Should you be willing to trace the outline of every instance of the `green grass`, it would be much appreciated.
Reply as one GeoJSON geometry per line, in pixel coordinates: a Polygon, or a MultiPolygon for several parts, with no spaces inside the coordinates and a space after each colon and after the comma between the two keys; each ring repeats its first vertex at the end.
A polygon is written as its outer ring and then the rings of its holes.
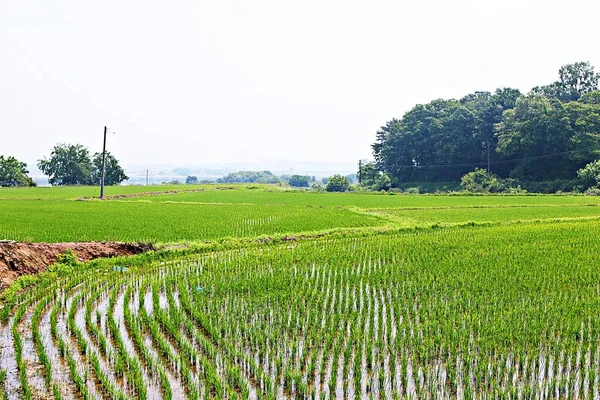
{"type": "Polygon", "coordinates": [[[268,235],[293,234],[365,227],[410,227],[439,223],[492,222],[560,218],[594,217],[599,215],[600,199],[590,196],[464,196],[390,195],[351,193],[338,194],[284,190],[271,186],[222,185],[189,186],[107,187],[107,195],[161,192],[157,195],[106,200],[75,201],[92,194],[99,188],[77,187],[0,189],[0,239],[37,242],[86,241],[101,241],[105,240],[167,242],[212,240],[228,237],[247,238],[268,235]],[[204,191],[188,193],[166,193],[166,191],[200,189],[204,191]]]}
{"type": "Polygon", "coordinates": [[[296,191],[280,191],[270,192],[262,190],[208,190],[203,192],[191,193],[182,193],[163,195],[131,198],[126,201],[176,202],[249,204],[262,205],[284,205],[337,207],[342,206],[353,206],[362,208],[433,207],[511,205],[573,205],[600,204],[600,199],[592,196],[552,195],[504,196],[459,196],[437,195],[393,195],[373,193],[327,193],[296,191]]]}
{"type": "Polygon", "coordinates": [[[5,200],[0,202],[0,238],[22,241],[42,242],[83,241],[138,241],[167,242],[214,239],[229,237],[249,237],[356,227],[384,225],[385,221],[381,217],[360,214],[341,208],[328,209],[312,207],[234,205],[218,205],[143,203],[108,201],[65,201],[5,200]]]}
{"type": "Polygon", "coordinates": [[[536,206],[514,207],[470,207],[409,209],[397,209],[391,208],[371,209],[366,212],[375,215],[392,217],[396,222],[405,225],[420,225],[426,223],[462,223],[471,221],[476,222],[506,222],[561,218],[581,218],[600,217],[600,206],[595,205],[581,206],[562,205],[560,206],[536,206]]]}
{"type": "MultiPolygon", "coordinates": [[[[76,199],[80,197],[99,197],[100,190],[99,186],[67,186],[63,187],[41,187],[27,188],[23,187],[11,188],[0,187],[0,199],[34,199],[59,200],[76,199]]],[[[128,194],[134,194],[147,192],[166,191],[176,191],[206,188],[215,188],[211,185],[155,185],[151,186],[109,186],[105,187],[105,196],[128,194]]]]}

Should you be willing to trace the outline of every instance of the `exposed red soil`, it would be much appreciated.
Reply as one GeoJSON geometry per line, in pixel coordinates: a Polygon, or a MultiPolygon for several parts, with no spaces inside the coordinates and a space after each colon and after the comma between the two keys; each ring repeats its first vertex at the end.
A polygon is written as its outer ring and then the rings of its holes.
{"type": "Polygon", "coordinates": [[[75,253],[80,261],[88,261],[96,258],[138,254],[153,249],[153,245],[143,244],[112,242],[63,243],[31,243],[9,242],[0,242],[0,290],[6,289],[17,277],[26,274],[34,274],[42,271],[57,260],[57,256],[71,250],[75,253]]]}

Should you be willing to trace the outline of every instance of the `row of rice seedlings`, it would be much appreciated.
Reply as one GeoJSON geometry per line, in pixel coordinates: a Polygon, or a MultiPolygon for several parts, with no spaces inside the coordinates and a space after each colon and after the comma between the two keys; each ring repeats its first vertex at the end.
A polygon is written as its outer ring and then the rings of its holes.
{"type": "MultiPolygon", "coordinates": [[[[171,280],[167,280],[166,285],[166,292],[171,318],[176,320],[175,324],[182,327],[185,335],[196,352],[196,359],[191,363],[204,372],[204,379],[208,381],[225,382],[224,389],[220,389],[215,386],[214,390],[217,395],[224,390],[228,393],[228,397],[237,397],[237,393],[241,394],[243,398],[248,398],[250,394],[250,388],[239,367],[229,365],[229,361],[226,353],[222,353],[197,327],[189,318],[188,314],[180,307],[179,295],[176,299],[174,293],[180,294],[171,289],[177,287],[177,283],[171,280]],[[218,367],[222,362],[222,367],[218,367]]],[[[212,390],[210,387],[206,390],[212,390]]]]}
{"type": "Polygon", "coordinates": [[[268,398],[275,398],[274,387],[269,376],[262,371],[257,365],[253,357],[248,357],[242,352],[238,351],[234,346],[221,340],[218,333],[206,325],[204,316],[191,306],[190,295],[187,286],[187,281],[185,278],[177,284],[181,306],[187,317],[185,323],[188,331],[195,332],[195,338],[200,345],[208,354],[212,358],[216,358],[217,351],[220,351],[225,359],[232,360],[236,365],[241,364],[240,368],[227,366],[228,370],[228,375],[233,374],[230,384],[239,388],[244,398],[253,397],[257,395],[256,388],[251,387],[250,382],[260,382],[260,387],[261,393],[268,398]]]}
{"type": "MultiPolygon", "coordinates": [[[[34,311],[31,324],[38,354],[43,343],[37,331],[46,302],[54,301],[50,313],[51,333],[67,363],[79,395],[84,398],[96,397],[88,382],[96,382],[105,398],[142,397],[149,384],[145,368],[157,369],[164,398],[173,398],[168,373],[184,386],[186,397],[251,398],[303,397],[308,398],[587,398],[598,397],[600,357],[600,321],[596,314],[600,292],[598,271],[593,266],[598,259],[593,250],[598,243],[595,223],[562,224],[554,232],[545,226],[446,231],[328,240],[232,251],[166,263],[146,271],[133,270],[128,274],[110,274],[106,283],[91,274],[62,282],[63,292],[52,297],[41,288],[23,296],[10,327],[22,386],[28,385],[17,326],[29,306],[34,311]],[[118,367],[112,352],[120,354],[123,374],[133,386],[121,385],[111,377],[118,367]],[[95,310],[99,299],[108,297],[107,314],[95,310]],[[61,336],[59,319],[66,318],[67,343],[61,336]],[[139,307],[129,307],[135,297],[139,307]]],[[[46,381],[53,370],[44,368],[46,381]]]]}
{"type": "Polygon", "coordinates": [[[23,360],[23,345],[21,340],[21,336],[18,330],[18,325],[26,310],[29,303],[23,303],[17,310],[12,323],[11,331],[13,338],[13,343],[15,351],[16,362],[19,375],[19,381],[21,386],[23,397],[26,399],[32,399],[32,393],[27,378],[26,369],[26,365],[23,360]]]}
{"type": "Polygon", "coordinates": [[[40,334],[39,325],[42,313],[46,309],[48,305],[49,298],[47,297],[40,301],[39,301],[36,307],[32,318],[31,327],[38,357],[43,366],[45,382],[48,389],[52,390],[52,364],[45,350],[44,342],[40,334]]]}
{"type": "Polygon", "coordinates": [[[151,351],[144,341],[138,316],[132,314],[129,306],[129,300],[133,300],[133,289],[129,284],[125,292],[125,297],[128,301],[125,301],[123,309],[125,325],[127,330],[132,335],[133,343],[136,352],[148,370],[157,374],[159,378],[161,393],[163,398],[169,400],[173,398],[173,393],[171,387],[171,382],[164,367],[158,358],[151,351]]]}
{"type": "Polygon", "coordinates": [[[109,398],[122,400],[127,399],[126,394],[118,388],[118,385],[112,377],[104,369],[96,352],[90,347],[90,343],[86,339],[84,334],[77,325],[75,317],[76,314],[84,302],[86,293],[79,293],[73,298],[68,315],[68,325],[71,335],[75,338],[80,350],[80,354],[85,355],[86,360],[90,363],[95,376],[104,391],[109,398]]]}
{"type": "MultiPolygon", "coordinates": [[[[415,296],[413,290],[417,287],[403,286],[401,291],[402,295],[389,300],[384,299],[388,295],[379,291],[361,291],[368,300],[364,300],[369,306],[380,303],[377,307],[381,309],[379,313],[370,313],[370,325],[376,327],[371,330],[375,336],[374,340],[364,342],[366,349],[365,353],[369,369],[379,368],[368,373],[377,379],[372,382],[381,388],[391,384],[386,384],[385,367],[381,367],[387,358],[388,369],[397,369],[397,363],[390,362],[393,357],[387,354],[393,351],[397,360],[404,360],[404,370],[411,370],[415,368],[414,375],[411,379],[405,379],[404,386],[412,393],[423,393],[433,390],[437,385],[442,392],[447,389],[449,394],[458,389],[446,388],[450,384],[446,381],[449,375],[451,383],[459,381],[456,371],[450,372],[435,360],[444,358],[446,353],[450,355],[452,359],[457,359],[453,355],[460,354],[455,349],[443,350],[444,336],[438,327],[431,331],[431,325],[423,325],[423,321],[433,318],[440,320],[439,310],[429,308],[430,304],[422,305],[415,296]],[[401,335],[393,335],[387,333],[392,329],[392,308],[396,313],[393,319],[405,323],[406,327],[399,326],[403,330],[401,335]],[[405,357],[399,349],[406,348],[407,343],[412,350],[405,357]],[[387,302],[392,302],[395,306],[386,306],[386,316],[383,316],[383,305],[387,302]],[[379,329],[385,329],[386,334],[379,338],[379,329]],[[380,328],[380,319],[385,322],[384,328],[380,328]],[[375,299],[382,296],[382,300],[375,299]],[[397,339],[392,341],[393,336],[397,339]],[[412,302],[413,306],[408,306],[412,302]]],[[[472,393],[479,393],[482,389],[491,392],[502,390],[493,382],[500,373],[492,374],[487,366],[497,361],[498,357],[495,352],[484,351],[478,358],[482,359],[489,358],[488,363],[483,362],[469,367],[472,372],[473,380],[470,386],[480,388],[472,393]]],[[[239,310],[233,309],[225,311],[223,306],[219,309],[206,310],[206,314],[219,315],[222,322],[222,315],[234,315],[244,323],[248,321],[240,317],[239,310]]],[[[376,267],[372,264],[367,263],[361,274],[373,275],[388,268],[378,262],[376,267]]],[[[461,338],[464,348],[475,348],[475,341],[480,340],[476,337],[471,338],[467,336],[465,340],[461,338]]],[[[524,349],[526,353],[538,354],[536,349],[524,349]]],[[[520,378],[520,382],[525,381],[531,377],[531,373],[520,378]]],[[[482,323],[481,319],[461,323],[482,323]]],[[[441,311],[445,313],[450,309],[446,304],[441,311]]],[[[335,330],[335,323],[332,328],[328,323],[328,329],[335,330]]],[[[352,355],[347,355],[345,360],[352,359],[352,355]]],[[[289,324],[283,329],[290,330],[289,324]]],[[[333,360],[341,360],[334,355],[333,360]]],[[[580,385],[578,393],[584,385],[580,385]]],[[[361,357],[354,357],[355,361],[361,357]]],[[[527,364],[530,371],[532,367],[527,364]]],[[[338,349],[333,351],[338,354],[338,349]]],[[[590,371],[590,377],[594,374],[590,371]]],[[[422,285],[419,290],[423,289],[422,285]]]]}
{"type": "MultiPolygon", "coordinates": [[[[159,294],[160,290],[158,281],[154,281],[152,284],[153,319],[158,323],[160,330],[176,350],[177,364],[181,375],[188,391],[189,398],[196,399],[200,398],[199,383],[204,387],[204,394],[208,395],[212,393],[222,398],[223,393],[221,383],[211,375],[204,376],[204,381],[200,382],[194,375],[191,369],[196,367],[195,362],[198,358],[198,353],[185,338],[180,329],[178,314],[171,311],[166,313],[162,308],[159,294]]],[[[201,377],[198,372],[196,376],[201,377]]]]}
{"type": "Polygon", "coordinates": [[[0,369],[0,399],[5,400],[9,399],[8,398],[8,394],[7,394],[5,389],[5,385],[7,374],[6,370],[4,369],[0,369]]]}
{"type": "MultiPolygon", "coordinates": [[[[84,399],[90,398],[86,382],[87,380],[87,376],[82,376],[65,340],[58,330],[58,315],[67,305],[63,303],[65,296],[63,292],[55,302],[50,313],[50,329],[52,337],[58,344],[58,348],[60,353],[67,363],[72,381],[77,389],[79,395],[84,399]]],[[[61,389],[56,382],[53,385],[53,393],[56,399],[63,397],[61,389]]]]}
{"type": "MultiPolygon", "coordinates": [[[[129,381],[133,381],[135,390],[134,394],[136,398],[147,399],[147,390],[141,372],[141,367],[137,358],[130,355],[130,351],[134,350],[126,347],[116,322],[114,312],[116,308],[117,296],[120,289],[119,287],[114,287],[111,291],[109,299],[109,304],[107,312],[107,317],[109,329],[113,343],[116,345],[117,353],[122,356],[123,363],[127,372],[127,378],[129,381]]],[[[118,310],[117,311],[122,312],[122,310],[118,310]]]]}

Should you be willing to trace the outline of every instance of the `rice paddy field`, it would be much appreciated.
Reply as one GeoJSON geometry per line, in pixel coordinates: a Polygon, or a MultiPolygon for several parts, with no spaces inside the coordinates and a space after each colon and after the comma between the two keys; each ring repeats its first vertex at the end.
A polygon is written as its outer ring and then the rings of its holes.
{"type": "Polygon", "coordinates": [[[0,189],[0,239],[59,242],[97,240],[150,241],[158,245],[156,252],[82,264],[68,258],[36,278],[28,278],[23,290],[4,292],[0,328],[0,398],[162,399],[598,399],[600,393],[600,200],[590,196],[454,196],[308,193],[265,187],[203,187],[190,192],[161,188],[110,188],[111,200],[92,200],[96,188],[0,189]]]}

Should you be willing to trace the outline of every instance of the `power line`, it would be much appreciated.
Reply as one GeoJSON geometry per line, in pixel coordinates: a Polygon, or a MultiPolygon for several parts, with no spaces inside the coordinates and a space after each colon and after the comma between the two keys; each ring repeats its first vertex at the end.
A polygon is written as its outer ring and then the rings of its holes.
{"type": "Polygon", "coordinates": [[[597,148],[597,146],[589,146],[589,147],[567,151],[550,154],[516,159],[493,161],[481,162],[475,163],[453,164],[442,164],[420,165],[394,165],[393,168],[443,168],[466,167],[480,166],[491,165],[508,164],[521,161],[538,160],[572,153],[597,148]]]}

